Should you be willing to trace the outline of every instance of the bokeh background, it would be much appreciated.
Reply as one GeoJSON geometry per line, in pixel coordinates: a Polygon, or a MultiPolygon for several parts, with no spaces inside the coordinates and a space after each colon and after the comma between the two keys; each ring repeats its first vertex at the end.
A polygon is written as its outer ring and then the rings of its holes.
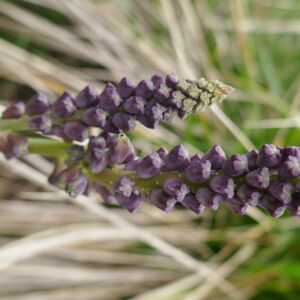
{"type": "MultiPolygon", "coordinates": [[[[183,144],[193,153],[205,151],[218,142],[228,153],[243,152],[266,143],[281,145],[300,145],[300,0],[135,0],[40,0],[8,1],[0,0],[0,104],[5,105],[19,99],[26,100],[37,90],[45,92],[54,100],[65,88],[75,93],[90,82],[100,91],[106,82],[119,80],[126,75],[137,81],[156,73],[166,74],[174,72],[183,77],[203,77],[221,80],[237,88],[235,94],[221,105],[171,125],[164,124],[153,132],[141,126],[130,135],[142,153],[147,153],[163,145],[169,148],[179,143],[183,144]]],[[[300,299],[300,220],[286,216],[274,221],[261,209],[252,208],[246,216],[239,217],[223,207],[216,213],[207,211],[199,217],[180,207],[167,215],[145,203],[138,213],[131,215],[116,206],[105,207],[97,196],[83,201],[70,199],[62,193],[54,192],[45,182],[45,175],[51,171],[52,163],[33,155],[8,163],[0,158],[0,300],[68,300],[115,299],[156,300],[245,299],[261,300],[276,299],[300,299]]]]}

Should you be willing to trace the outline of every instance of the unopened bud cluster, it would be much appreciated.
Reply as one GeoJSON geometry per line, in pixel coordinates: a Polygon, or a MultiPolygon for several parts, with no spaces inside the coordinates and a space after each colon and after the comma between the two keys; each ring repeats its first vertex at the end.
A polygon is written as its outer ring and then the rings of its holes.
{"type": "Polygon", "coordinates": [[[222,102],[226,96],[233,92],[233,88],[224,84],[217,80],[207,80],[203,78],[196,80],[180,80],[174,73],[163,77],[155,74],[150,80],[143,80],[136,84],[125,76],[116,86],[109,82],[99,95],[91,86],[86,86],[75,98],[71,93],[66,91],[51,104],[45,95],[38,93],[26,104],[18,102],[10,107],[1,116],[6,119],[28,117],[27,125],[30,130],[55,135],[66,140],[84,141],[88,136],[88,127],[98,127],[104,131],[114,133],[127,132],[133,130],[137,121],[149,128],[156,128],[161,121],[171,121],[174,115],[184,118],[192,113],[204,110],[209,105],[222,102]]]}

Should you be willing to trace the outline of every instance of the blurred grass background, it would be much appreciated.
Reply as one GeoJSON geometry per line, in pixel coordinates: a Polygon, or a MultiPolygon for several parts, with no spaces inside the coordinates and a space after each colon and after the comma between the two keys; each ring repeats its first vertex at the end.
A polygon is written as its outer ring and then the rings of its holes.
{"type": "MultiPolygon", "coordinates": [[[[66,88],[77,93],[87,83],[92,83],[100,91],[107,81],[117,81],[126,75],[137,81],[156,73],[166,74],[174,72],[183,77],[204,77],[222,80],[237,88],[235,94],[221,105],[182,121],[177,120],[172,126],[163,124],[155,133],[140,126],[131,134],[135,144],[145,154],[163,144],[170,148],[179,142],[185,144],[192,153],[205,151],[214,144],[220,143],[227,153],[243,152],[266,143],[281,145],[299,145],[300,107],[300,0],[141,0],[40,0],[6,1],[0,3],[0,98],[3,105],[18,99],[26,100],[37,90],[45,92],[53,99],[66,88]]],[[[191,300],[208,299],[300,299],[300,220],[286,216],[275,221],[258,209],[250,209],[248,216],[240,217],[222,208],[216,213],[208,211],[201,216],[195,216],[189,211],[178,209],[167,215],[145,204],[138,214],[130,215],[117,207],[98,206],[98,197],[73,201],[44,184],[44,176],[52,167],[51,163],[31,155],[23,160],[8,163],[1,159],[0,190],[0,300],[79,299],[191,300]]]]}

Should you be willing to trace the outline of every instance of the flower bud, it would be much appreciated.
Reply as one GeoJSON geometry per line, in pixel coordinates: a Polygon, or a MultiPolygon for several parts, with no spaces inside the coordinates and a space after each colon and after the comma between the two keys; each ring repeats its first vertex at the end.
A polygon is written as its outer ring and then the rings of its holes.
{"type": "Polygon", "coordinates": [[[198,189],[195,196],[196,198],[204,207],[209,208],[215,211],[219,208],[220,201],[224,199],[223,198],[220,194],[212,192],[209,188],[203,187],[202,187],[198,189]]]}
{"type": "Polygon", "coordinates": [[[246,184],[239,186],[239,188],[237,190],[237,195],[240,200],[245,203],[247,203],[252,206],[257,206],[260,198],[262,197],[262,193],[257,189],[253,187],[246,184]]]}
{"type": "Polygon", "coordinates": [[[165,84],[165,80],[163,76],[155,74],[155,75],[152,76],[151,80],[153,84],[155,90],[156,89],[157,89],[161,86],[159,85],[165,84]]]}
{"type": "Polygon", "coordinates": [[[245,214],[248,207],[248,205],[247,203],[242,201],[238,198],[234,196],[235,197],[233,197],[229,199],[224,199],[224,203],[231,209],[236,213],[240,215],[244,215],[245,214]]]}
{"type": "Polygon", "coordinates": [[[154,91],[154,87],[152,81],[148,80],[144,80],[140,81],[135,89],[135,95],[141,97],[146,100],[150,99],[152,96],[154,91]]]}
{"type": "Polygon", "coordinates": [[[150,194],[148,198],[149,202],[150,202],[160,209],[168,213],[169,212],[172,210],[177,201],[175,198],[161,190],[153,190],[150,194]]]}
{"type": "Polygon", "coordinates": [[[223,150],[220,145],[217,144],[208,151],[203,155],[202,160],[208,160],[211,162],[212,170],[220,170],[226,158],[226,156],[223,150]]]}
{"type": "Polygon", "coordinates": [[[178,83],[179,83],[179,79],[176,74],[170,73],[172,74],[168,74],[166,77],[166,85],[170,88],[175,89],[178,83]]]}
{"type": "Polygon", "coordinates": [[[172,196],[179,202],[180,202],[184,199],[185,195],[189,193],[190,191],[186,184],[185,184],[179,179],[176,178],[172,178],[167,180],[163,183],[163,190],[168,194],[172,196]]]}
{"type": "Polygon", "coordinates": [[[191,181],[195,183],[199,183],[204,182],[208,180],[211,174],[211,165],[210,161],[206,160],[205,161],[201,160],[193,163],[190,163],[187,167],[184,172],[186,177],[191,181]]]}
{"type": "Polygon", "coordinates": [[[52,120],[47,116],[49,115],[37,115],[39,116],[34,116],[29,119],[28,124],[29,128],[34,131],[40,131],[45,134],[50,134],[52,131],[52,120]]]}
{"type": "Polygon", "coordinates": [[[102,127],[106,125],[106,120],[107,114],[105,111],[98,107],[91,107],[85,111],[82,117],[82,121],[87,125],[97,127],[102,127]]]}
{"type": "Polygon", "coordinates": [[[178,171],[183,171],[190,163],[190,158],[188,150],[182,145],[177,145],[168,153],[164,160],[166,170],[171,171],[175,170],[178,171]]]}
{"type": "Polygon", "coordinates": [[[123,77],[125,78],[122,78],[117,87],[117,90],[120,96],[124,99],[125,99],[133,95],[135,88],[135,84],[127,77],[123,77]]]}
{"type": "Polygon", "coordinates": [[[188,195],[187,193],[181,203],[183,206],[193,211],[194,213],[199,214],[200,214],[204,211],[205,207],[202,203],[198,200],[197,199],[193,193],[189,193],[188,195]]]}
{"type": "Polygon", "coordinates": [[[112,121],[114,125],[115,126],[120,130],[124,132],[130,131],[134,129],[136,125],[135,118],[131,115],[127,113],[122,112],[118,112],[113,115],[112,121]]]}
{"type": "Polygon", "coordinates": [[[286,205],[290,203],[292,199],[292,194],[294,190],[293,186],[288,182],[287,181],[279,180],[280,181],[275,181],[270,185],[269,190],[270,194],[277,199],[281,201],[282,201],[282,203],[286,205]]]}
{"type": "Polygon", "coordinates": [[[156,176],[160,171],[162,166],[162,161],[159,155],[155,152],[141,159],[137,166],[136,171],[139,177],[146,179],[149,178],[156,176]]]}
{"type": "Polygon", "coordinates": [[[257,165],[260,167],[265,167],[272,168],[278,166],[281,161],[282,157],[282,156],[279,149],[275,145],[269,144],[264,144],[259,151],[257,159],[257,165]]]}
{"type": "Polygon", "coordinates": [[[144,114],[145,110],[145,101],[142,97],[132,96],[126,100],[123,106],[125,111],[130,114],[138,114],[136,115],[144,114]]]}
{"type": "Polygon", "coordinates": [[[222,170],[225,175],[234,177],[236,176],[240,176],[247,172],[248,170],[248,163],[246,155],[236,154],[226,159],[223,165],[222,170]]]}
{"type": "Polygon", "coordinates": [[[232,198],[234,194],[234,183],[233,179],[227,176],[224,176],[220,175],[212,178],[209,183],[210,188],[215,192],[220,194],[226,197],[227,198],[232,198]]]}
{"type": "Polygon", "coordinates": [[[257,162],[258,152],[255,148],[254,150],[252,150],[246,154],[248,165],[249,170],[251,171],[257,168],[257,162]]]}
{"type": "Polygon", "coordinates": [[[246,181],[249,185],[261,189],[259,188],[265,189],[269,186],[270,178],[269,168],[264,167],[255,170],[247,174],[245,180],[246,178],[246,181]]]}
{"type": "Polygon", "coordinates": [[[282,163],[279,168],[278,171],[280,176],[287,179],[291,179],[300,176],[300,159],[294,156],[288,156],[282,163]]]}
{"type": "Polygon", "coordinates": [[[86,108],[98,105],[99,101],[99,99],[94,89],[91,85],[87,85],[77,96],[74,101],[77,108],[80,109],[86,108]]]}
{"type": "Polygon", "coordinates": [[[68,121],[70,122],[66,122],[64,126],[64,133],[69,139],[81,142],[88,138],[88,126],[85,125],[80,122],[76,121],[68,121]]]}
{"type": "Polygon", "coordinates": [[[51,114],[56,118],[64,118],[68,117],[72,115],[76,112],[76,108],[74,104],[74,100],[71,94],[67,91],[66,91],[52,104],[51,109],[51,114]]]}
{"type": "Polygon", "coordinates": [[[22,117],[25,111],[25,106],[24,102],[20,101],[17,102],[11,105],[3,111],[1,118],[4,119],[18,119],[22,117]]]}
{"type": "Polygon", "coordinates": [[[283,203],[283,202],[275,198],[271,195],[268,193],[266,193],[259,202],[259,205],[269,212],[271,216],[275,217],[276,218],[281,216],[284,212],[286,207],[283,203]]]}
{"type": "Polygon", "coordinates": [[[102,93],[100,94],[99,99],[100,106],[104,111],[111,112],[115,111],[120,105],[122,101],[121,97],[120,96],[117,91],[116,87],[110,83],[108,83],[102,93]]]}
{"type": "Polygon", "coordinates": [[[142,202],[142,199],[137,190],[133,190],[130,196],[125,196],[122,194],[116,194],[115,197],[117,201],[120,205],[126,209],[131,213],[135,212],[138,208],[142,202]]]}
{"type": "Polygon", "coordinates": [[[26,105],[25,110],[26,114],[27,114],[30,116],[32,116],[46,113],[48,111],[49,105],[48,99],[47,96],[41,93],[38,93],[32,97],[26,105]]]}

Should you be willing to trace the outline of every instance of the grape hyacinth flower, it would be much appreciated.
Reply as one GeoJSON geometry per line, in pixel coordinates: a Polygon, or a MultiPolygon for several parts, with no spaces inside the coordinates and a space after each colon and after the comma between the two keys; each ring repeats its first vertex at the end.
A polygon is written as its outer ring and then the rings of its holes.
{"type": "Polygon", "coordinates": [[[223,204],[235,213],[242,215],[246,213],[248,206],[259,206],[275,217],[282,215],[285,210],[292,215],[300,217],[300,148],[296,146],[280,147],[270,144],[265,144],[258,150],[234,154],[227,157],[220,145],[215,145],[201,156],[197,153],[191,156],[188,150],[182,145],[177,145],[168,151],[165,147],[144,156],[138,156],[135,148],[130,139],[123,133],[133,130],[138,122],[149,128],[154,128],[163,121],[171,121],[174,115],[182,118],[202,110],[213,103],[220,103],[232,92],[232,88],[216,80],[182,80],[172,73],[166,76],[155,75],[136,84],[126,77],[116,84],[108,83],[99,95],[89,84],[76,97],[67,91],[51,103],[45,95],[37,94],[28,101],[26,105],[22,102],[16,103],[4,111],[0,124],[1,137],[0,142],[0,150],[8,159],[21,156],[27,153],[37,153],[57,159],[55,171],[49,177],[49,182],[64,190],[73,197],[92,192],[98,193],[106,204],[116,203],[133,213],[145,201],[166,212],[170,212],[175,206],[184,207],[197,214],[209,209],[216,210],[223,204]],[[55,140],[46,137],[41,135],[56,135],[55,140]]]}

